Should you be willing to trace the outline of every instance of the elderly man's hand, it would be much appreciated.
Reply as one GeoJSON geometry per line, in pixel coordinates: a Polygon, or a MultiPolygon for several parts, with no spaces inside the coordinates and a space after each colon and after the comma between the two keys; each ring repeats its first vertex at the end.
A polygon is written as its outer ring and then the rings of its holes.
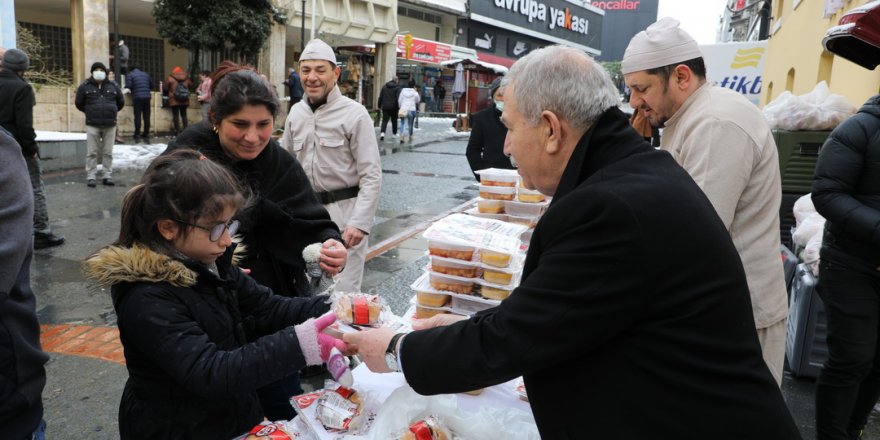
{"type": "Polygon", "coordinates": [[[329,239],[322,244],[322,248],[320,252],[320,261],[319,265],[322,270],[331,276],[334,276],[341,272],[345,265],[347,260],[348,253],[343,244],[334,239],[329,239]]]}
{"type": "Polygon", "coordinates": [[[384,373],[391,372],[385,361],[385,354],[389,344],[395,332],[389,329],[383,328],[378,329],[347,333],[343,334],[343,341],[347,344],[349,348],[356,347],[358,355],[371,371],[378,373],[384,373]]]}
{"type": "Polygon", "coordinates": [[[357,228],[350,226],[346,226],[343,231],[342,236],[343,241],[348,248],[354,247],[360,244],[366,234],[365,232],[357,228]]]}
{"type": "Polygon", "coordinates": [[[425,319],[412,319],[412,328],[415,330],[420,330],[437,327],[450,325],[452,324],[469,318],[465,316],[446,313],[441,313],[425,319]]]}

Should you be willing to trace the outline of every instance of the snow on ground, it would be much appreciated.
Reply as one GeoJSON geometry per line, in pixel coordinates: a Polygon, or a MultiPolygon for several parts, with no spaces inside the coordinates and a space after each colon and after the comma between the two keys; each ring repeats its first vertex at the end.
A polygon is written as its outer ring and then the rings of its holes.
{"type": "Polygon", "coordinates": [[[115,144],[113,152],[113,165],[114,169],[146,169],[149,164],[152,160],[166,149],[167,145],[156,143],[157,144],[141,145],[115,144]]]}

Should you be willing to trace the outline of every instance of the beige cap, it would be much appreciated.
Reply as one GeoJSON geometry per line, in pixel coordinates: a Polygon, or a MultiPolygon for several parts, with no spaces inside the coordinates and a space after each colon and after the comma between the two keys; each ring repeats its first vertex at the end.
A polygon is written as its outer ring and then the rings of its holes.
{"type": "Polygon", "coordinates": [[[324,60],[329,61],[335,65],[337,64],[336,56],[332,48],[326,43],[319,39],[313,39],[306,45],[299,59],[300,61],[307,60],[324,60]]]}
{"type": "Polygon", "coordinates": [[[652,24],[644,31],[640,32],[633,37],[625,51],[620,70],[623,74],[652,69],[702,57],[702,54],[695,40],[687,33],[679,27],[679,21],[669,17],[665,17],[652,24]]]}

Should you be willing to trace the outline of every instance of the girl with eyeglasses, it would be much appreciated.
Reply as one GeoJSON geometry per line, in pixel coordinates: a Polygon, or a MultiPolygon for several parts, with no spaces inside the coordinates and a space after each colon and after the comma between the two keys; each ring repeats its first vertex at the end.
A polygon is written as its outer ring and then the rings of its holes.
{"type": "Polygon", "coordinates": [[[325,296],[290,298],[273,294],[236,267],[234,236],[239,224],[235,214],[249,203],[235,176],[197,152],[185,149],[154,159],[139,183],[123,199],[119,239],[86,259],[85,273],[99,284],[110,287],[129,375],[120,404],[119,425],[121,439],[174,438],[199,439],[235,438],[262,421],[264,414],[257,395],[257,388],[292,374],[305,366],[322,364],[333,346],[345,351],[343,342],[319,332],[336,319],[332,313],[313,320],[330,309],[325,296]]]}

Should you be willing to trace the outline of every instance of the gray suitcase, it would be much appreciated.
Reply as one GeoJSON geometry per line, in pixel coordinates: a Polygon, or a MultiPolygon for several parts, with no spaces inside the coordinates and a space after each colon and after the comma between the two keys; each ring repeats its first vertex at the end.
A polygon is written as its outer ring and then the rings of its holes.
{"type": "Polygon", "coordinates": [[[790,370],[795,377],[802,377],[817,378],[820,369],[828,356],[826,341],[827,330],[823,303],[819,297],[816,288],[817,280],[805,264],[798,264],[790,291],[790,305],[786,343],[786,356],[790,370]]]}

